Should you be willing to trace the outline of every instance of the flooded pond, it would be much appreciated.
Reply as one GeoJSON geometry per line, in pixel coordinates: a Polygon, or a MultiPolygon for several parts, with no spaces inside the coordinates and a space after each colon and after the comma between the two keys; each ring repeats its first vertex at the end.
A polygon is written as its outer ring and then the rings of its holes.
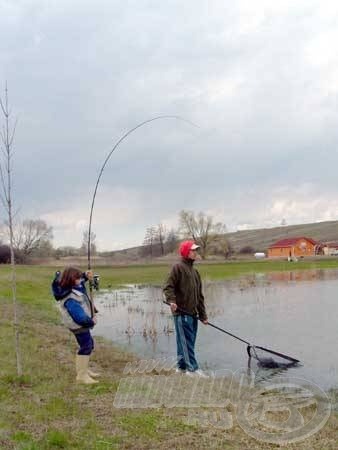
{"type": "MultiPolygon", "coordinates": [[[[302,363],[301,367],[288,369],[288,375],[304,378],[317,384],[325,390],[338,387],[337,319],[338,315],[338,270],[312,270],[302,272],[290,272],[258,274],[236,280],[226,281],[204,282],[204,291],[209,321],[237,335],[253,344],[264,346],[299,359],[302,363]]],[[[161,286],[133,286],[112,291],[100,292],[95,299],[100,312],[95,334],[107,338],[143,359],[176,356],[174,325],[169,309],[163,302],[161,286]]],[[[208,370],[229,369],[233,371],[247,366],[248,360],[244,344],[221,332],[200,323],[196,346],[196,354],[202,369],[208,370]]],[[[263,379],[270,376],[271,370],[256,368],[256,377],[263,379]]]]}

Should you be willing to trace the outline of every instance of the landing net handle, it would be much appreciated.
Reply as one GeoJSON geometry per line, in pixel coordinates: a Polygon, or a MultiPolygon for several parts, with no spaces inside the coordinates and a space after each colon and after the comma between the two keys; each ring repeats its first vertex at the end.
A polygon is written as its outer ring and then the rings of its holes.
{"type": "MultiPolygon", "coordinates": [[[[254,345],[238,336],[215,325],[209,322],[207,324],[212,327],[238,340],[246,344],[247,344],[247,352],[250,358],[253,357],[259,361],[263,360],[258,357],[257,353],[256,353],[255,349],[259,349],[272,355],[277,356],[284,359],[288,361],[292,364],[297,364],[301,362],[299,360],[289,356],[260,346],[254,345]]],[[[178,307],[178,310],[182,313],[187,315],[191,315],[189,313],[178,307]]],[[[163,300],[163,304],[164,303],[170,306],[170,302],[163,300]]],[[[194,316],[200,320],[201,318],[194,316]]]]}

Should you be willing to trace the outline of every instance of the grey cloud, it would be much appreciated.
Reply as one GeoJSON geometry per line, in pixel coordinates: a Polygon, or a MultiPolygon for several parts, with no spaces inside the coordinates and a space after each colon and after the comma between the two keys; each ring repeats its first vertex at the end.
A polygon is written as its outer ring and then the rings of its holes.
{"type": "MultiPolygon", "coordinates": [[[[260,197],[265,204],[273,203],[272,193],[286,183],[296,187],[308,182],[326,189],[328,196],[336,191],[337,143],[337,90],[326,82],[337,70],[337,62],[332,60],[325,66],[313,62],[309,52],[314,38],[329,30],[337,29],[337,17],[326,11],[328,2],[237,2],[232,5],[220,1],[210,2],[99,1],[94,4],[88,1],[59,2],[25,1],[15,5],[0,0],[0,81],[8,79],[13,109],[19,116],[15,159],[16,195],[25,215],[41,215],[66,209],[70,199],[88,206],[101,164],[113,145],[126,131],[142,121],[161,114],[180,115],[200,125],[200,130],[175,121],[159,121],[137,131],[120,146],[107,166],[98,195],[122,186],[126,190],[137,190],[154,199],[150,205],[145,201],[139,223],[117,241],[132,240],[147,223],[176,213],[186,207],[224,211],[224,221],[234,223],[258,223],[262,218],[253,207],[253,198],[260,197]],[[233,201],[240,198],[241,210],[233,201]]],[[[101,234],[109,235],[102,224],[101,234]]]]}

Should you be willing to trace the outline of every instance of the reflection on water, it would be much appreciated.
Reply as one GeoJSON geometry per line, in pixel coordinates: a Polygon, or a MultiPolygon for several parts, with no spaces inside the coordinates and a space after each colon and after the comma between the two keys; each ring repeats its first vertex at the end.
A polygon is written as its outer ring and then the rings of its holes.
{"type": "MultiPolygon", "coordinates": [[[[301,360],[302,367],[289,369],[288,374],[292,376],[303,377],[326,389],[338,386],[337,330],[336,319],[338,311],[338,272],[334,270],[315,270],[304,271],[276,272],[266,274],[256,274],[237,280],[203,283],[209,321],[237,335],[253,344],[260,345],[286,354],[301,360]]],[[[98,324],[95,328],[95,333],[110,339],[142,358],[171,357],[175,355],[175,336],[173,322],[168,306],[163,303],[161,287],[152,286],[130,286],[110,292],[101,292],[96,299],[100,311],[98,324]]],[[[199,324],[196,352],[202,368],[211,370],[228,369],[235,371],[248,365],[246,345],[210,327],[199,324]]],[[[280,373],[280,369],[265,369],[253,366],[257,380],[263,380],[280,373]]]]}
{"type": "Polygon", "coordinates": [[[281,376],[290,370],[286,367],[272,368],[264,368],[257,365],[255,361],[251,359],[248,359],[248,373],[253,372],[254,374],[255,379],[255,383],[259,383],[271,380],[275,377],[281,376]]]}

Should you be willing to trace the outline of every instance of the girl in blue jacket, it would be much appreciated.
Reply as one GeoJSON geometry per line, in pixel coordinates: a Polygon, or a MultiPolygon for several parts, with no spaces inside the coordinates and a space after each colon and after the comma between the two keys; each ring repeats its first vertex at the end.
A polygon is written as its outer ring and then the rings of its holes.
{"type": "Polygon", "coordinates": [[[89,271],[83,274],[79,269],[72,267],[67,267],[62,274],[58,271],[52,284],[52,288],[54,296],[57,300],[64,324],[74,335],[79,345],[79,349],[76,356],[76,381],[87,384],[98,383],[92,378],[100,375],[88,369],[89,362],[89,358],[94,348],[94,342],[90,330],[95,326],[96,322],[95,308],[92,301],[88,295],[86,290],[85,283],[87,280],[92,279],[93,274],[89,271]]]}

